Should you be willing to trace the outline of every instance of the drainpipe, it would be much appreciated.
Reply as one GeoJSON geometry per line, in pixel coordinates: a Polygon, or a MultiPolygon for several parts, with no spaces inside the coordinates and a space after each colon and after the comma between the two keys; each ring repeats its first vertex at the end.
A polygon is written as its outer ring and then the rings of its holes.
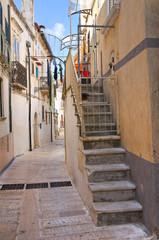
{"type": "Polygon", "coordinates": [[[51,110],[51,142],[53,142],[52,129],[52,116],[53,112],[51,110]]]}
{"type": "Polygon", "coordinates": [[[28,55],[28,67],[29,83],[29,150],[32,151],[32,146],[31,131],[31,81],[30,66],[30,53],[29,48],[31,47],[31,43],[28,41],[27,40],[26,47],[27,45],[28,55]]]}

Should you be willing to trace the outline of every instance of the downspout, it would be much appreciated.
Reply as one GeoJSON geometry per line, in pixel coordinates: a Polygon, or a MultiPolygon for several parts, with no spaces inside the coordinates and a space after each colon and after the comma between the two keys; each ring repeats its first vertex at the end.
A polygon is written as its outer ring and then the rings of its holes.
{"type": "Polygon", "coordinates": [[[32,146],[31,131],[31,81],[30,66],[30,53],[29,49],[31,46],[30,42],[27,41],[27,42],[26,46],[27,44],[28,54],[28,68],[29,82],[29,150],[32,151],[32,146]]]}
{"type": "Polygon", "coordinates": [[[53,142],[53,136],[52,131],[53,130],[52,123],[52,116],[53,112],[51,110],[51,142],[53,142]]]}

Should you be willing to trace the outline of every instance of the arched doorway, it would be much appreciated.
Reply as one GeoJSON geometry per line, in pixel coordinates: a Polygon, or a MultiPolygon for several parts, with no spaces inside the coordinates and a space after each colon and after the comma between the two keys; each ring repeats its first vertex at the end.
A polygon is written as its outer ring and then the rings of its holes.
{"type": "Polygon", "coordinates": [[[34,148],[39,146],[39,134],[38,121],[37,112],[35,112],[34,117],[34,148]]]}

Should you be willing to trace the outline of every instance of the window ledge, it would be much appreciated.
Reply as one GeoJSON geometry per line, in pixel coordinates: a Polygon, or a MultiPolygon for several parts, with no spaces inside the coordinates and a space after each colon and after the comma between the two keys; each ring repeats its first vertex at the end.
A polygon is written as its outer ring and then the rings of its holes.
{"type": "Polygon", "coordinates": [[[6,117],[0,117],[0,121],[3,121],[7,119],[6,117]]]}
{"type": "MultiPolygon", "coordinates": [[[[116,19],[118,17],[120,8],[120,4],[118,3],[119,4],[114,4],[109,14],[106,18],[105,23],[104,21],[104,26],[108,25],[112,25],[116,19]]],[[[102,34],[106,36],[106,35],[110,29],[108,28],[103,29],[101,30],[102,34]]]]}
{"type": "Polygon", "coordinates": [[[14,82],[13,81],[12,86],[17,87],[23,90],[27,90],[27,87],[26,87],[19,83],[14,82]]]}

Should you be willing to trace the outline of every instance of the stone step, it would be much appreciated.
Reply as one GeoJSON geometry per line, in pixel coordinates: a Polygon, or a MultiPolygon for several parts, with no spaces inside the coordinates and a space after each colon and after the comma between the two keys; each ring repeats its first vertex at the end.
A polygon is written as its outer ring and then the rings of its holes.
{"type": "Polygon", "coordinates": [[[137,201],[133,200],[134,201],[130,201],[110,202],[103,202],[93,203],[92,217],[94,221],[97,226],[109,225],[122,224],[131,223],[140,222],[142,217],[142,207],[137,201]]]}
{"type": "Polygon", "coordinates": [[[86,123],[84,124],[86,128],[87,127],[91,126],[96,127],[109,126],[116,126],[116,123],[109,123],[111,122],[107,123],[103,122],[105,123],[86,123]]]}
{"type": "Polygon", "coordinates": [[[105,95],[98,95],[98,93],[95,94],[97,95],[92,95],[94,94],[90,95],[90,93],[87,98],[87,101],[90,102],[104,102],[105,101],[104,96],[105,95]]]}
{"type": "Polygon", "coordinates": [[[89,131],[85,132],[85,135],[86,137],[99,136],[101,137],[106,135],[110,136],[109,135],[117,134],[117,130],[116,129],[114,130],[102,130],[98,131],[100,130],[96,131],[89,131]]]}
{"type": "Polygon", "coordinates": [[[100,136],[90,137],[86,137],[84,138],[80,137],[80,141],[83,142],[84,149],[98,149],[111,148],[115,148],[120,147],[120,136],[116,135],[111,135],[109,136],[100,136]]]}
{"type": "Polygon", "coordinates": [[[101,165],[103,164],[97,165],[85,165],[85,169],[87,170],[88,178],[88,180],[90,183],[95,182],[114,181],[130,180],[130,167],[127,165],[123,163],[119,163],[121,164],[107,164],[101,165]]]}
{"type": "MultiPolygon", "coordinates": [[[[83,153],[86,157],[86,164],[89,165],[94,165],[107,164],[124,163],[125,161],[125,150],[121,148],[105,148],[103,149],[95,149],[83,150],[83,153]]],[[[109,136],[106,138],[109,139],[109,136]]]]}
{"type": "Polygon", "coordinates": [[[106,114],[108,112],[112,112],[112,105],[105,102],[101,103],[101,102],[92,103],[94,102],[81,102],[83,111],[83,114],[89,113],[93,113],[97,115],[98,113],[100,116],[101,111],[102,112],[106,114]]]}
{"type": "Polygon", "coordinates": [[[86,84],[80,84],[81,88],[81,93],[103,93],[103,86],[102,85],[98,85],[86,84]]]}
{"type": "Polygon", "coordinates": [[[104,96],[104,93],[98,92],[100,93],[93,93],[95,92],[92,93],[82,92],[82,94],[88,94],[88,96],[104,96]]]}
{"type": "Polygon", "coordinates": [[[112,115],[112,112],[84,112],[86,113],[82,113],[87,116],[96,115],[100,116],[105,115],[112,115]]]}
{"type": "Polygon", "coordinates": [[[103,87],[103,85],[99,84],[90,84],[86,83],[88,84],[79,84],[79,86],[84,87],[89,87],[94,88],[103,87]]]}
{"type": "Polygon", "coordinates": [[[110,202],[119,201],[126,201],[135,199],[135,192],[136,186],[132,183],[129,181],[114,181],[110,182],[106,182],[94,183],[89,183],[89,186],[90,190],[92,193],[93,202],[97,202],[112,201],[110,202]]]}
{"type": "Polygon", "coordinates": [[[98,124],[107,123],[112,123],[113,121],[112,115],[108,115],[104,114],[106,115],[84,115],[84,122],[85,124],[94,123],[98,124]]]}
{"type": "MultiPolygon", "coordinates": [[[[85,125],[85,132],[87,137],[88,135],[86,134],[90,133],[91,136],[91,132],[93,134],[97,132],[100,133],[106,132],[110,133],[108,132],[114,133],[112,132],[116,131],[116,124],[108,123],[104,123],[106,124],[100,124],[102,125],[99,124],[85,125]]],[[[108,135],[110,134],[106,134],[104,135],[108,135]]]]}
{"type": "Polygon", "coordinates": [[[80,102],[80,105],[84,106],[88,106],[86,107],[91,106],[111,106],[113,105],[107,102],[80,102]]]}

